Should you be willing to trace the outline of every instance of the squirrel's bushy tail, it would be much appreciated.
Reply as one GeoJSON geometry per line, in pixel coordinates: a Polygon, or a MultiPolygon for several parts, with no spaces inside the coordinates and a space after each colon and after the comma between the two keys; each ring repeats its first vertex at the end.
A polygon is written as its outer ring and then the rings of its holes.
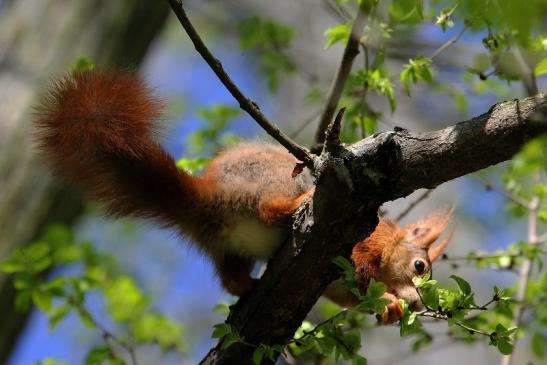
{"type": "Polygon", "coordinates": [[[157,121],[163,117],[163,107],[161,101],[152,95],[150,88],[132,71],[105,71],[95,70],[69,74],[51,86],[39,105],[35,109],[36,138],[40,149],[57,172],[80,186],[93,198],[106,204],[108,213],[119,216],[129,215],[152,218],[164,224],[183,226],[194,223],[201,189],[198,178],[189,176],[177,168],[174,159],[153,139],[159,128],[157,121]]]}

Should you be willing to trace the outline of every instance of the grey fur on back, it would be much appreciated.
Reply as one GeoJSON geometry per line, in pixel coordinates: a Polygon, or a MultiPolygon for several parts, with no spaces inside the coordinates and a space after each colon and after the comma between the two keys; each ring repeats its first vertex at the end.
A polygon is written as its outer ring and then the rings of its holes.
{"type": "Polygon", "coordinates": [[[293,179],[292,174],[293,170],[298,160],[283,148],[266,143],[249,142],[239,144],[222,152],[212,161],[203,175],[204,178],[210,178],[217,182],[218,194],[224,195],[219,200],[238,210],[247,210],[252,211],[257,210],[261,202],[280,197],[292,199],[297,197],[309,190],[313,185],[312,177],[307,169],[293,179]]]}

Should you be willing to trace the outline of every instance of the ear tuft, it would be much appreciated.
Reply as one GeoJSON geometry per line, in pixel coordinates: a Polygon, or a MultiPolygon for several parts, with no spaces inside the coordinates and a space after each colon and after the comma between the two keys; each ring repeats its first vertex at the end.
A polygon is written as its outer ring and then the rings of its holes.
{"type": "Polygon", "coordinates": [[[434,262],[440,255],[444,250],[447,245],[452,238],[455,231],[455,227],[450,230],[450,231],[448,235],[437,245],[429,248],[428,251],[428,257],[430,261],[430,262],[434,262]]]}
{"type": "Polygon", "coordinates": [[[434,243],[445,230],[454,211],[454,205],[448,208],[440,210],[425,218],[417,222],[410,224],[405,227],[406,232],[409,232],[411,236],[410,240],[414,243],[422,246],[428,248],[434,243]]]}

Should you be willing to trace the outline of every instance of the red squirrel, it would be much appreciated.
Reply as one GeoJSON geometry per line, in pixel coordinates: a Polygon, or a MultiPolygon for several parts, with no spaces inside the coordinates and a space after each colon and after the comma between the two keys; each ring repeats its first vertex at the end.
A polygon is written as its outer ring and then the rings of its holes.
{"type": "MultiPolygon", "coordinates": [[[[255,279],[250,276],[255,260],[268,260],[291,233],[292,215],[301,203],[313,195],[314,187],[310,173],[306,171],[293,178],[292,172],[298,160],[280,147],[262,143],[243,143],[227,149],[216,156],[200,176],[192,176],[177,167],[174,160],[155,139],[160,126],[157,122],[164,116],[163,105],[141,78],[133,71],[95,70],[69,74],[51,86],[35,111],[36,136],[39,147],[55,171],[82,188],[89,196],[105,205],[107,213],[116,216],[133,216],[151,219],[163,226],[175,227],[182,235],[189,237],[204,254],[212,260],[223,287],[233,295],[242,296],[252,289],[255,279]]],[[[355,246],[351,257],[364,288],[372,277],[387,284],[388,292],[384,295],[392,302],[380,320],[385,324],[400,318],[401,310],[397,298],[403,298],[413,303],[418,302],[411,278],[431,270],[431,264],[444,248],[450,237],[434,248],[432,244],[443,232],[450,215],[449,211],[403,228],[383,218],[373,234],[355,246]]],[[[332,284],[324,294],[343,306],[355,304],[355,298],[340,285],[332,284]]]]}

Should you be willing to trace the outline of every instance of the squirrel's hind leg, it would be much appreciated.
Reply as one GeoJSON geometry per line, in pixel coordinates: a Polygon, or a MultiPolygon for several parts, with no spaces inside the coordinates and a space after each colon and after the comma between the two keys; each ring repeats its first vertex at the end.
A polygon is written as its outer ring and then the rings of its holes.
{"type": "Polygon", "coordinates": [[[254,286],[258,280],[251,277],[251,272],[254,264],[254,260],[238,255],[224,252],[223,254],[215,255],[213,259],[219,277],[220,277],[222,286],[231,294],[237,296],[242,296],[248,293],[254,286]]]}
{"type": "Polygon", "coordinates": [[[315,188],[313,188],[305,193],[293,199],[278,197],[262,203],[259,209],[259,220],[268,225],[273,225],[286,222],[304,201],[313,195],[315,188]]]}

